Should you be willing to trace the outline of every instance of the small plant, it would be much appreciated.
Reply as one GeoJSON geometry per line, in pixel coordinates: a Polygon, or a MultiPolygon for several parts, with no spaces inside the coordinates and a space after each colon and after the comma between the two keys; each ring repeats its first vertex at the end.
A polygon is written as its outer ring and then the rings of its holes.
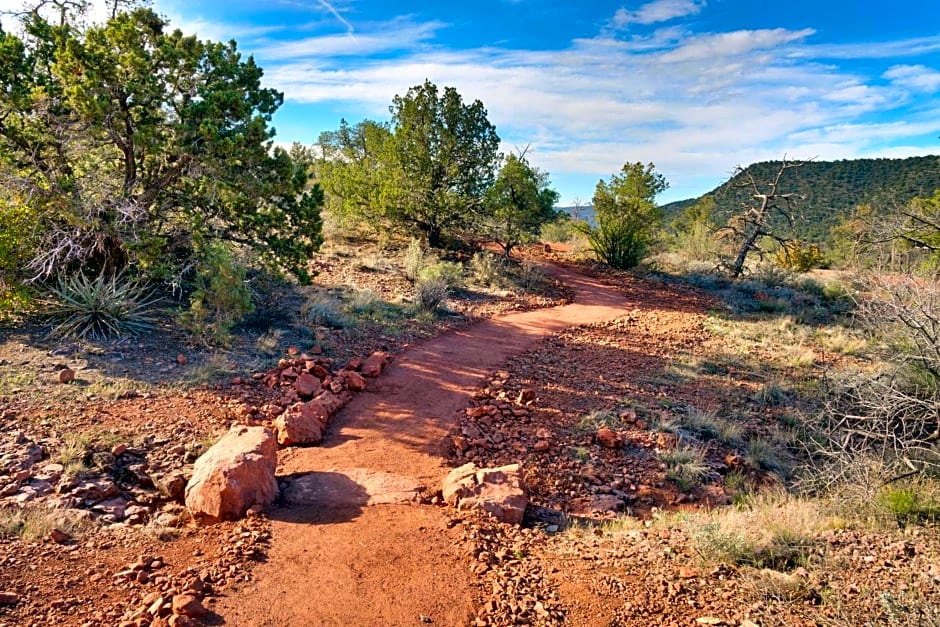
{"type": "Polygon", "coordinates": [[[63,510],[40,507],[13,508],[9,507],[0,507],[0,538],[18,538],[24,541],[29,542],[45,539],[53,529],[57,529],[71,536],[77,536],[92,527],[94,523],[79,510],[63,510]]]}
{"type": "Polygon", "coordinates": [[[507,271],[506,258],[489,252],[483,251],[474,254],[469,263],[471,279],[474,284],[486,287],[500,287],[506,283],[507,271]]]}
{"type": "Polygon", "coordinates": [[[322,293],[318,293],[308,299],[300,309],[300,317],[306,323],[313,326],[339,329],[347,326],[348,322],[343,312],[341,302],[335,297],[322,293]]]}
{"type": "Polygon", "coordinates": [[[426,281],[422,281],[416,284],[415,289],[415,303],[419,310],[426,312],[436,312],[446,302],[449,292],[446,282],[440,279],[434,279],[426,281]]]}
{"type": "Polygon", "coordinates": [[[254,310],[251,292],[246,282],[246,269],[235,257],[230,248],[221,244],[212,244],[204,248],[200,253],[200,268],[196,277],[196,288],[191,297],[189,310],[180,316],[180,321],[190,332],[208,342],[225,344],[229,342],[232,327],[241,321],[254,310]]]}
{"type": "Polygon", "coordinates": [[[608,410],[594,410],[580,419],[577,426],[577,430],[583,432],[592,432],[596,431],[602,427],[614,428],[620,425],[621,421],[615,412],[608,410]]]}
{"type": "Polygon", "coordinates": [[[703,411],[690,406],[682,420],[683,425],[700,437],[707,440],[717,440],[723,443],[731,445],[739,443],[743,435],[743,428],[740,424],[721,418],[713,412],[703,411]]]}
{"type": "Polygon", "coordinates": [[[660,458],[666,466],[666,477],[675,482],[679,488],[685,492],[691,491],[700,485],[709,473],[709,468],[705,460],[705,453],[702,449],[690,446],[680,446],[660,452],[660,458]]]}
{"type": "Polygon", "coordinates": [[[825,260],[818,245],[814,244],[803,243],[798,240],[791,240],[784,243],[778,250],[776,256],[777,263],[782,267],[793,272],[800,273],[808,272],[810,269],[824,265],[825,260]]]}
{"type": "Polygon", "coordinates": [[[51,335],[55,337],[68,337],[102,339],[127,333],[135,334],[154,327],[153,309],[158,300],[140,283],[121,274],[109,275],[103,272],[93,279],[88,278],[83,272],[70,275],[60,275],[55,286],[51,288],[43,302],[54,325],[51,335]]]}
{"type": "Polygon", "coordinates": [[[940,502],[932,498],[925,490],[921,490],[916,486],[906,486],[902,487],[888,486],[877,496],[877,504],[895,519],[899,527],[905,527],[912,524],[921,524],[925,522],[937,522],[940,518],[940,502]]]}
{"type": "Polygon", "coordinates": [[[545,271],[541,265],[529,259],[524,259],[521,263],[518,270],[518,282],[520,287],[525,290],[535,290],[545,283],[546,277],[545,271]]]}
{"type": "Polygon", "coordinates": [[[778,406],[786,402],[788,396],[785,390],[778,383],[770,382],[761,386],[752,397],[752,400],[763,406],[778,406]]]}
{"type": "Polygon", "coordinates": [[[745,461],[752,467],[759,470],[763,470],[779,474],[785,473],[788,469],[788,465],[780,451],[778,444],[771,439],[763,438],[756,438],[748,441],[744,457],[745,461]]]}
{"type": "Polygon", "coordinates": [[[420,273],[425,264],[425,254],[420,241],[416,239],[412,239],[405,251],[403,262],[403,269],[405,277],[414,284],[418,281],[420,273]]]}

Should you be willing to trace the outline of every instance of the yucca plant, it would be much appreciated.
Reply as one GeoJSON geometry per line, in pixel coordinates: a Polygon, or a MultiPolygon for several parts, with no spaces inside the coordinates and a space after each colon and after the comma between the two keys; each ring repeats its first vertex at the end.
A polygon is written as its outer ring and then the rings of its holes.
{"type": "Polygon", "coordinates": [[[42,303],[46,306],[46,313],[54,325],[50,335],[54,337],[66,337],[102,339],[127,333],[135,334],[154,327],[153,309],[158,300],[143,284],[136,280],[127,279],[123,273],[107,274],[103,272],[93,279],[80,272],[69,275],[60,275],[56,284],[50,288],[42,303]]]}

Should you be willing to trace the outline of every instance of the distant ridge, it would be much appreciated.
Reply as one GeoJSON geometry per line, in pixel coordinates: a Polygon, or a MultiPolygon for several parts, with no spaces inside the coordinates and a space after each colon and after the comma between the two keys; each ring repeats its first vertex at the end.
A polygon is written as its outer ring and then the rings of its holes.
{"type": "MultiPolygon", "coordinates": [[[[804,218],[795,227],[792,235],[806,241],[823,242],[828,239],[829,229],[838,223],[858,205],[871,204],[876,211],[888,211],[894,206],[906,204],[913,198],[932,196],[940,187],[940,156],[924,156],[899,159],[883,158],[809,162],[799,168],[787,171],[781,179],[781,192],[798,194],[794,207],[804,218]]],[[[747,190],[735,186],[741,179],[739,175],[709,192],[716,200],[716,221],[722,224],[746,202],[750,202],[751,196],[747,190]]],[[[745,169],[760,183],[771,180],[779,168],[780,160],[752,164],[745,169]]],[[[663,204],[667,223],[702,197],[663,204]]]]}

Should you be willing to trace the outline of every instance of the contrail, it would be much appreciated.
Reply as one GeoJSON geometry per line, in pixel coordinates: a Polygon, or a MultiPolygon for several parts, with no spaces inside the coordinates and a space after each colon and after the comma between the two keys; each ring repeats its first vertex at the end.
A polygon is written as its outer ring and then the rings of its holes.
{"type": "Polygon", "coordinates": [[[354,28],[351,23],[342,16],[335,7],[330,4],[327,0],[318,0],[319,4],[326,9],[335,16],[335,18],[345,25],[347,29],[349,34],[353,34],[354,28]]]}

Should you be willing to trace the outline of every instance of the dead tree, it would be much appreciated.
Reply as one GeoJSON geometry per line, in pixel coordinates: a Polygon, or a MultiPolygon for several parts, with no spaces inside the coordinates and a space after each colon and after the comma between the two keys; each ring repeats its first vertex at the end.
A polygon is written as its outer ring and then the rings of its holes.
{"type": "Polygon", "coordinates": [[[803,166],[807,161],[789,161],[785,156],[771,182],[763,185],[756,180],[751,170],[738,166],[731,180],[740,179],[733,187],[750,189],[753,202],[744,204],[743,211],[729,220],[728,226],[719,231],[719,236],[738,238],[741,243],[733,260],[728,267],[731,278],[738,278],[743,272],[748,253],[759,250],[759,240],[766,235],[784,244],[787,240],[773,233],[770,225],[771,219],[775,214],[781,216],[792,226],[794,219],[791,202],[796,195],[791,193],[780,193],[780,182],[784,172],[803,166]]]}

